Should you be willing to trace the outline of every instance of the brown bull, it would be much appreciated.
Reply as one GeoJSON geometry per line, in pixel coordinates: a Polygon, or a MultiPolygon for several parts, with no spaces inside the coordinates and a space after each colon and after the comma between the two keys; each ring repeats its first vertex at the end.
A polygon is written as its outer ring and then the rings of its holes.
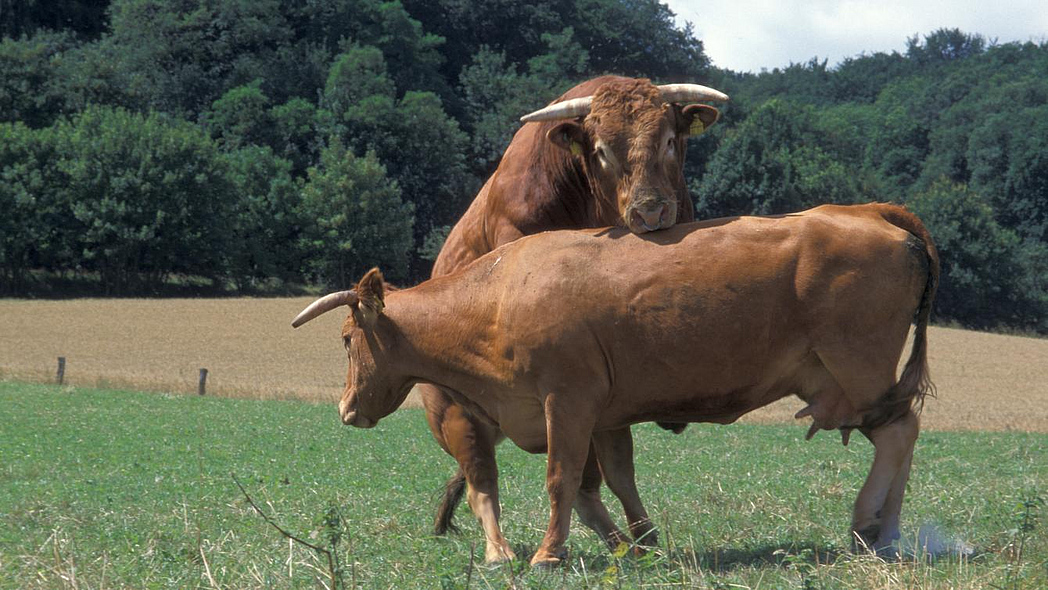
{"type": "Polygon", "coordinates": [[[876,446],[872,468],[855,504],[851,526],[855,540],[876,549],[889,547],[899,534],[899,517],[919,425],[915,411],[928,391],[926,328],[939,273],[938,255],[921,221],[900,206],[876,204],[850,207],[824,206],[794,215],[716,219],[637,236],[621,229],[552,232],[526,237],[500,248],[454,274],[386,295],[380,273],[372,269],[354,289],[320,298],[297,317],[294,326],[344,304],[351,309],[341,332],[350,358],[347,382],[338,410],[344,423],[367,428],[396,409],[418,381],[442,385],[473,413],[499,425],[508,438],[528,452],[548,452],[547,488],[551,506],[550,523],[532,564],[551,564],[563,559],[570,518],[591,444],[609,481],[627,477],[619,468],[631,463],[616,434],[632,424],[652,420],[729,423],[752,410],[794,393],[808,403],[796,416],[813,418],[809,437],[820,429],[839,429],[844,440],[857,428],[876,446]],[[895,375],[912,320],[916,325],[912,352],[899,379],[895,375]]]}
{"type": "MultiPolygon", "coordinates": [[[[434,266],[433,277],[447,275],[497,247],[523,236],[546,230],[624,225],[637,234],[694,220],[694,209],[682,174],[687,140],[716,122],[719,114],[715,108],[691,103],[702,100],[727,100],[725,94],[697,85],[655,86],[646,80],[606,76],[581,83],[546,108],[524,117],[525,125],[517,132],[495,171],[457,225],[452,230],[434,266]]],[[[444,450],[456,459],[460,470],[449,480],[436,520],[436,534],[446,533],[466,481],[469,485],[468,501],[485,530],[487,560],[492,561],[514,557],[500,530],[495,446],[503,437],[498,428],[472,415],[449,394],[431,385],[419,386],[432,433],[444,450]]],[[[611,522],[600,500],[601,475],[595,460],[589,461],[578,507],[583,520],[613,547],[626,539],[611,522]]],[[[633,535],[648,544],[656,542],[632,482],[610,487],[623,502],[633,535]]]]}

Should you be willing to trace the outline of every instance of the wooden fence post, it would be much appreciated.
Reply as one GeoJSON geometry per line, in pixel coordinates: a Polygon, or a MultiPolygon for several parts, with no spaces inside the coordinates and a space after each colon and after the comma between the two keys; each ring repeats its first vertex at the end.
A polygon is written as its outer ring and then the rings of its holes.
{"type": "Polygon", "coordinates": [[[57,384],[62,386],[64,379],[64,373],[65,371],[66,357],[58,357],[57,378],[57,384]]]}
{"type": "Polygon", "coordinates": [[[205,368],[200,368],[199,373],[198,395],[202,396],[205,395],[206,381],[208,370],[205,368]]]}

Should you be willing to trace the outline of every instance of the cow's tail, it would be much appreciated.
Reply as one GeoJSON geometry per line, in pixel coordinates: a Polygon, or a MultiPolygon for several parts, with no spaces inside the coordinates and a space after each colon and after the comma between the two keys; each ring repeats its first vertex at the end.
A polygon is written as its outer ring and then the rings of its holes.
{"type": "Polygon", "coordinates": [[[443,495],[434,524],[434,533],[439,536],[444,535],[448,532],[458,532],[458,528],[453,523],[454,512],[461,501],[466,485],[464,472],[459,468],[454,475],[446,482],[443,495]]]}
{"type": "Polygon", "coordinates": [[[878,214],[888,222],[910,233],[918,241],[915,245],[923,250],[923,259],[926,272],[926,280],[920,301],[914,315],[915,332],[910,356],[897,383],[887,394],[877,409],[867,415],[863,422],[863,427],[872,428],[892,422],[911,409],[920,414],[926,396],[935,396],[935,388],[930,378],[927,359],[927,327],[940,275],[940,263],[938,253],[930,234],[919,218],[904,207],[890,204],[877,204],[878,214]]]}

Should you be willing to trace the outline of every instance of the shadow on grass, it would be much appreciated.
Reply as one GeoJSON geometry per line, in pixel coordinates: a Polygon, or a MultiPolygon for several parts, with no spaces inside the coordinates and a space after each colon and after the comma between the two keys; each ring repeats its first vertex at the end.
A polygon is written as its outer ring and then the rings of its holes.
{"type": "MultiPolygon", "coordinates": [[[[784,568],[801,565],[816,565],[833,563],[842,557],[853,556],[851,552],[827,545],[816,546],[815,541],[807,544],[788,543],[780,544],[769,544],[748,548],[728,547],[711,548],[704,551],[695,551],[690,548],[677,548],[670,550],[658,548],[642,556],[629,555],[618,560],[607,551],[570,551],[566,567],[579,570],[581,561],[590,573],[604,571],[613,566],[621,566],[625,571],[656,569],[679,570],[682,566],[693,571],[727,573],[739,568],[756,567],[767,567],[784,568]]],[[[537,547],[513,544],[513,549],[527,570],[527,564],[537,547]]]]}

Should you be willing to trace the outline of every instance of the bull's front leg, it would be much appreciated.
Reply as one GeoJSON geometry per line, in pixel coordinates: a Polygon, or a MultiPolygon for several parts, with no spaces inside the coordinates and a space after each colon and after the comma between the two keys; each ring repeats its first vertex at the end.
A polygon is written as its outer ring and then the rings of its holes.
{"type": "Polygon", "coordinates": [[[588,454],[592,429],[596,417],[594,409],[576,407],[567,400],[558,399],[557,394],[549,394],[544,402],[547,442],[547,489],[550,500],[550,519],[546,534],[539,548],[531,560],[531,565],[548,567],[558,565],[566,558],[567,552],[565,545],[569,532],[572,507],[577,496],[588,454]]]}

